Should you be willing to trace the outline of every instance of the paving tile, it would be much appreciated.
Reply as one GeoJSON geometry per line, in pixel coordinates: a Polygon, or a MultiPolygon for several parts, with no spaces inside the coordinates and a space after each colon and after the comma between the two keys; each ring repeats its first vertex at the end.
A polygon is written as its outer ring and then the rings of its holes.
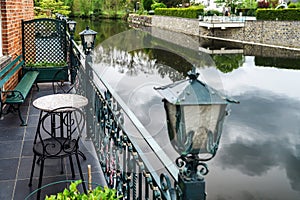
{"type": "Polygon", "coordinates": [[[23,144],[22,154],[21,155],[22,157],[27,156],[33,156],[33,140],[25,140],[23,144]]]}
{"type": "Polygon", "coordinates": [[[25,129],[24,127],[15,127],[7,128],[3,127],[5,128],[1,128],[0,137],[0,141],[10,141],[23,140],[25,129]]]}
{"type": "Polygon", "coordinates": [[[19,158],[13,158],[11,159],[0,159],[0,180],[15,180],[17,172],[19,162],[19,158]]]}
{"type": "Polygon", "coordinates": [[[25,135],[24,139],[25,141],[30,140],[34,140],[36,131],[36,127],[32,126],[34,127],[27,127],[25,131],[25,135]]]}
{"type": "Polygon", "coordinates": [[[8,200],[12,199],[13,191],[15,183],[15,180],[10,180],[8,181],[0,181],[0,199],[3,200],[8,200]]]}
{"type": "Polygon", "coordinates": [[[39,116],[40,115],[29,115],[28,118],[27,123],[27,127],[37,127],[39,116]]]}
{"type": "MultiPolygon", "coordinates": [[[[45,161],[44,168],[43,177],[47,177],[58,176],[62,175],[61,172],[61,168],[60,159],[46,159],[45,161]]],[[[30,178],[31,169],[32,167],[33,157],[22,157],[21,160],[18,176],[17,178],[19,179],[23,179],[30,178]]],[[[33,177],[39,177],[40,169],[40,164],[37,164],[36,162],[35,166],[34,173],[33,177]]],[[[65,165],[63,165],[64,174],[66,172],[65,165]]],[[[63,163],[65,163],[65,160],[63,160],[63,163]]]]}
{"type": "MultiPolygon", "coordinates": [[[[36,200],[36,195],[38,183],[38,178],[34,178],[36,179],[33,179],[32,186],[30,187],[28,186],[29,180],[30,179],[26,179],[18,180],[16,184],[16,191],[14,196],[14,200],[23,200],[26,198],[29,200],[36,200]]],[[[64,191],[62,190],[67,187],[67,183],[65,182],[60,182],[66,180],[65,176],[54,176],[56,177],[51,177],[43,178],[42,183],[41,195],[41,199],[44,199],[46,195],[56,194],[56,193],[64,191]]]]}
{"type": "Polygon", "coordinates": [[[11,158],[20,157],[22,141],[18,140],[16,141],[0,141],[0,159],[5,158],[11,158]]]}

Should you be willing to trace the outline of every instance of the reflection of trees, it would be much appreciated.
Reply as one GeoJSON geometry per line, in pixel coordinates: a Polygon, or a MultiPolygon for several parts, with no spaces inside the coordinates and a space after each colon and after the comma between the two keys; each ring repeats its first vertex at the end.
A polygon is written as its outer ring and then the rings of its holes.
{"type": "Polygon", "coordinates": [[[212,57],[214,61],[216,66],[221,72],[226,73],[233,71],[235,69],[239,68],[244,62],[244,58],[243,54],[224,54],[222,55],[212,55],[212,57]]]}
{"type": "Polygon", "coordinates": [[[291,69],[295,69],[299,70],[300,66],[300,59],[296,58],[287,58],[269,57],[255,56],[255,65],[258,66],[269,66],[278,68],[291,69]]]}
{"type": "Polygon", "coordinates": [[[77,21],[76,28],[76,33],[74,34],[75,38],[76,41],[80,41],[80,38],[79,33],[82,31],[88,26],[93,30],[97,32],[96,39],[95,43],[96,41],[95,47],[106,39],[114,35],[127,30],[129,29],[128,24],[126,23],[122,20],[104,20],[106,19],[98,20],[91,20],[76,18],[76,23],[77,21]]]}
{"type": "Polygon", "coordinates": [[[136,76],[140,73],[148,74],[152,74],[157,73],[163,78],[166,76],[170,78],[173,81],[177,81],[183,79],[188,71],[192,68],[191,64],[186,61],[182,58],[175,54],[168,52],[160,50],[156,53],[157,49],[144,49],[128,52],[110,47],[105,49],[101,46],[96,49],[96,53],[94,58],[94,62],[104,64],[111,67],[117,68],[120,73],[124,73],[129,76],[136,76]]]}

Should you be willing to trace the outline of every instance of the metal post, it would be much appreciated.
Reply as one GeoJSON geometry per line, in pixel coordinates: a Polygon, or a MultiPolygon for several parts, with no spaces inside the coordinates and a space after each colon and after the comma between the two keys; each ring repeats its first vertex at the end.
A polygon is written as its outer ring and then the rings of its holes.
{"type": "Polygon", "coordinates": [[[89,80],[93,81],[93,72],[91,64],[92,64],[92,58],[91,53],[89,53],[86,55],[85,62],[85,78],[84,82],[85,86],[84,88],[85,94],[89,101],[87,107],[86,105],[87,111],[87,134],[87,140],[90,140],[94,130],[93,123],[93,119],[94,113],[93,108],[94,110],[94,89],[91,84],[89,80]]]}
{"type": "Polygon", "coordinates": [[[178,195],[177,199],[188,200],[205,200],[206,198],[205,186],[205,182],[204,178],[202,179],[192,180],[188,180],[184,178],[185,177],[180,174],[182,173],[179,173],[178,178],[178,185],[182,192],[182,193],[180,197],[178,195]]]}
{"type": "Polygon", "coordinates": [[[71,78],[70,76],[71,80],[71,84],[74,84],[76,75],[77,75],[77,71],[74,65],[75,61],[73,49],[73,42],[72,42],[74,38],[74,33],[71,32],[70,35],[70,42],[69,40],[70,44],[69,42],[70,46],[69,44],[70,48],[69,50],[70,62],[70,70],[69,68],[71,76],[71,78]]]}

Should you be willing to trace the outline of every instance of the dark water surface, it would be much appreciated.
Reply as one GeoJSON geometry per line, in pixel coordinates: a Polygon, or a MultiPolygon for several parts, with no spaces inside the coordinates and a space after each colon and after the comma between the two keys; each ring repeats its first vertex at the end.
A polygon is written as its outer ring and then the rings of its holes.
{"type": "MultiPolygon", "coordinates": [[[[225,121],[219,150],[215,158],[207,163],[210,171],[206,178],[207,200],[221,199],[248,200],[256,199],[261,200],[295,200],[300,199],[300,93],[299,89],[300,81],[300,56],[299,52],[292,52],[276,49],[264,49],[259,47],[235,45],[231,43],[221,43],[197,39],[199,49],[189,49],[176,44],[182,42],[174,39],[173,44],[143,32],[128,31],[128,24],[121,21],[112,21],[90,22],[77,20],[77,29],[79,33],[87,24],[98,33],[97,39],[98,43],[94,53],[95,71],[104,79],[110,83],[165,151],[169,152],[172,159],[172,150],[166,133],[165,114],[161,100],[162,98],[152,87],[165,85],[174,81],[183,79],[192,66],[196,66],[201,75],[201,79],[222,92],[240,101],[240,104],[230,106],[231,112],[225,121]],[[223,52],[215,51],[223,49],[223,52]],[[232,55],[234,49],[236,53],[232,55]]],[[[170,34],[165,37],[172,38],[170,34]]]]}

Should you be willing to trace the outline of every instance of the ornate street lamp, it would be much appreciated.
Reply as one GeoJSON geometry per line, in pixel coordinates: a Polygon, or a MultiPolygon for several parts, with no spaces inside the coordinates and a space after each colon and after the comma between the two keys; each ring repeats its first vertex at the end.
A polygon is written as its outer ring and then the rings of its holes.
{"type": "Polygon", "coordinates": [[[67,22],[68,28],[69,33],[73,35],[75,33],[76,27],[76,21],[71,20],[67,22]]]}
{"type": "Polygon", "coordinates": [[[74,35],[76,28],[76,21],[71,20],[67,22],[68,28],[68,30],[70,34],[69,52],[70,58],[70,64],[71,80],[71,84],[74,84],[76,75],[77,75],[77,70],[74,66],[76,61],[75,61],[73,49],[73,43],[74,35]]]}
{"type": "Polygon", "coordinates": [[[82,46],[83,44],[83,49],[86,55],[90,53],[90,51],[94,48],[94,44],[97,32],[93,31],[94,30],[89,29],[88,25],[85,30],[78,34],[81,36],[82,46]]]}
{"type": "Polygon", "coordinates": [[[226,108],[229,103],[237,103],[237,102],[221,95],[219,92],[200,81],[197,78],[199,74],[193,69],[188,75],[189,79],[176,82],[166,86],[155,88],[164,98],[164,104],[166,112],[169,138],[173,146],[180,156],[176,160],[176,164],[180,169],[178,177],[178,184],[186,196],[182,199],[205,199],[205,184],[203,176],[209,172],[205,161],[212,159],[216,154],[219,144],[221,136],[223,122],[227,112],[226,108]]]}

